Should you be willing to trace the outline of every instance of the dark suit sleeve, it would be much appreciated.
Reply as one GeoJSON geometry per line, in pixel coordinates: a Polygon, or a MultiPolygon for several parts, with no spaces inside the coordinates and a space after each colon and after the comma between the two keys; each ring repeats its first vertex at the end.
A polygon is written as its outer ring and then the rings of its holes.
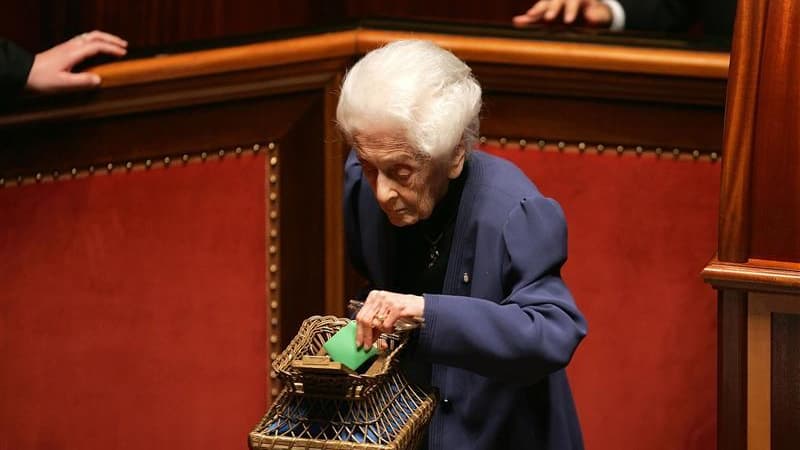
{"type": "Polygon", "coordinates": [[[509,295],[500,303],[472,297],[425,294],[425,325],[419,333],[419,351],[432,362],[469,370],[487,377],[518,384],[530,384],[566,366],[577,346],[587,332],[587,325],[560,276],[560,269],[566,259],[567,250],[565,221],[560,207],[554,201],[541,197],[522,201],[509,215],[502,231],[501,249],[503,253],[502,274],[504,289],[509,295]]]}
{"type": "Polygon", "coordinates": [[[360,233],[360,225],[357,219],[360,217],[358,209],[360,192],[362,188],[362,172],[360,164],[353,151],[351,151],[345,163],[344,208],[344,218],[346,245],[349,259],[353,268],[357,270],[362,276],[367,277],[367,272],[361,247],[360,233]]]}
{"type": "Polygon", "coordinates": [[[27,52],[8,40],[0,39],[0,100],[18,93],[24,88],[34,60],[33,55],[27,52]]]}
{"type": "Polygon", "coordinates": [[[696,18],[697,14],[696,8],[698,2],[685,0],[618,0],[625,11],[625,29],[634,30],[665,31],[686,31],[696,18]]]}

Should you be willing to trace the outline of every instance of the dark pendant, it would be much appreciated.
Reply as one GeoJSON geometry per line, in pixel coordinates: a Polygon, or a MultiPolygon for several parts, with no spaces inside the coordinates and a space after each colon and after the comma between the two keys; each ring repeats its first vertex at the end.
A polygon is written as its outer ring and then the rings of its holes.
{"type": "Polygon", "coordinates": [[[436,264],[438,260],[439,256],[439,252],[437,247],[434,244],[429,251],[429,260],[427,266],[428,269],[432,269],[436,264]]]}

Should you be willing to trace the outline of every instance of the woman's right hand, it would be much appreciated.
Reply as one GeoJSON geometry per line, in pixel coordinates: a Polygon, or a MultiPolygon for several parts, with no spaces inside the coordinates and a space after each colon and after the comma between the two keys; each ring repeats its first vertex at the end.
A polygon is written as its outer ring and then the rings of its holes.
{"type": "Polygon", "coordinates": [[[526,13],[514,17],[511,22],[517,27],[523,27],[538,23],[555,21],[561,16],[564,24],[573,24],[580,14],[584,20],[586,25],[600,27],[610,27],[613,17],[609,6],[599,0],[538,0],[526,13]]]}

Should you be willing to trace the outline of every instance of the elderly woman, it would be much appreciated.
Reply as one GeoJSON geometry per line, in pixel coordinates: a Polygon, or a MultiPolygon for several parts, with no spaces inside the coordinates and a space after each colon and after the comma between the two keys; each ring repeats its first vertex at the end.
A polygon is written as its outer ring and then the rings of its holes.
{"type": "Polygon", "coordinates": [[[430,449],[582,449],[582,437],[564,369],[588,328],[559,274],[567,252],[565,220],[558,203],[542,196],[526,176],[508,162],[473,149],[478,134],[481,90],[469,67],[449,52],[425,41],[399,41],[370,52],[350,70],[343,84],[336,115],[340,128],[354,149],[346,162],[345,213],[348,249],[353,265],[369,280],[372,289],[357,317],[357,344],[369,347],[400,318],[424,317],[425,322],[404,360],[404,368],[412,381],[437,388],[441,399],[431,423],[425,445],[430,449]]]}

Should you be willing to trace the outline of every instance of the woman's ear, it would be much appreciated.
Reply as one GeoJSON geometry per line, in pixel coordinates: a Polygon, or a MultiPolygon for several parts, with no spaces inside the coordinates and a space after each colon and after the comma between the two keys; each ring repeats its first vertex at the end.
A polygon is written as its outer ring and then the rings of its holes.
{"type": "Polygon", "coordinates": [[[455,179],[459,177],[463,169],[464,164],[466,157],[466,149],[463,143],[458,145],[458,146],[453,153],[452,158],[449,164],[448,171],[448,179],[455,179]]]}

